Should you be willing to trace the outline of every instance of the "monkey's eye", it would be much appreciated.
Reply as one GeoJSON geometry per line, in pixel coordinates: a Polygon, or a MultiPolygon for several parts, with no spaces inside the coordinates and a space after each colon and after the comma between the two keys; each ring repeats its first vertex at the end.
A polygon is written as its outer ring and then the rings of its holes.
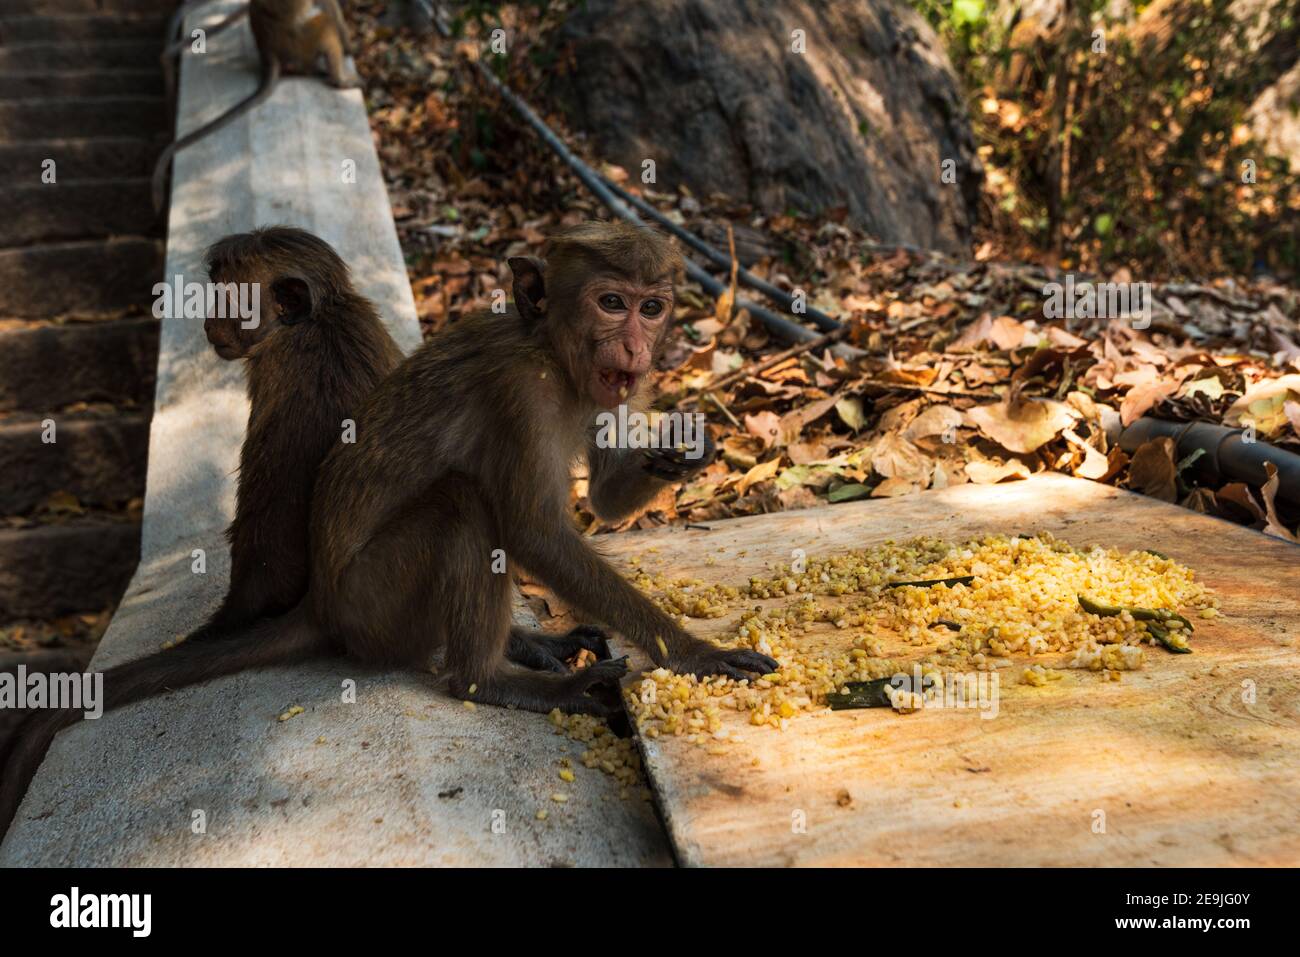
{"type": "Polygon", "coordinates": [[[664,303],[656,299],[650,299],[642,303],[641,308],[641,314],[646,317],[651,318],[655,318],[661,315],[664,310],[664,303]]]}
{"type": "Polygon", "coordinates": [[[600,297],[599,302],[602,308],[607,311],[612,312],[620,311],[625,308],[622,298],[615,294],[607,294],[600,297]]]}

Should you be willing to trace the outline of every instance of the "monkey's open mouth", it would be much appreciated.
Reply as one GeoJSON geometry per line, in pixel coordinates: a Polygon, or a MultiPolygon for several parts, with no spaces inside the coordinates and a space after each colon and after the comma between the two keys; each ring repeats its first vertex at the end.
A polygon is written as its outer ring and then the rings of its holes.
{"type": "Polygon", "coordinates": [[[626,400],[633,392],[638,380],[637,374],[617,369],[603,369],[598,372],[599,382],[603,389],[612,397],[616,397],[620,401],[626,400]]]}

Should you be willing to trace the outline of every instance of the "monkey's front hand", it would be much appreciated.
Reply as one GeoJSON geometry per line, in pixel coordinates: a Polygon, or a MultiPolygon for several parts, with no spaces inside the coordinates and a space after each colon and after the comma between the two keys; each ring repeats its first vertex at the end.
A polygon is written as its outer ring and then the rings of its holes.
{"type": "Polygon", "coordinates": [[[644,449],[642,453],[645,458],[644,468],[649,474],[663,481],[674,482],[682,481],[704,469],[716,458],[717,450],[716,445],[708,429],[702,430],[702,440],[694,446],[674,445],[665,443],[659,448],[644,449]]]}
{"type": "Polygon", "coordinates": [[[780,664],[769,656],[747,649],[726,649],[700,642],[698,647],[692,649],[684,655],[675,657],[668,666],[679,673],[691,673],[701,678],[713,675],[724,675],[735,680],[752,680],[754,674],[762,675],[776,671],[780,664]]]}

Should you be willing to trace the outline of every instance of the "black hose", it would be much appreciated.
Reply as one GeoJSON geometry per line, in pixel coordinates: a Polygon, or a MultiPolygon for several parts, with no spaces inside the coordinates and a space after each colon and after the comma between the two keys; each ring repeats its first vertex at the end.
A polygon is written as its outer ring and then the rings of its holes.
{"type": "Polygon", "coordinates": [[[1268,480],[1263,464],[1270,461],[1277,469],[1279,477],[1278,498],[1300,507],[1300,456],[1265,442],[1247,440],[1244,430],[1200,422],[1175,422],[1144,416],[1125,429],[1120,438],[1120,447],[1129,454],[1148,441],[1160,437],[1168,437],[1174,440],[1179,458],[1183,458],[1199,449],[1204,451],[1194,464],[1209,481],[1236,480],[1258,485],[1268,480]]]}

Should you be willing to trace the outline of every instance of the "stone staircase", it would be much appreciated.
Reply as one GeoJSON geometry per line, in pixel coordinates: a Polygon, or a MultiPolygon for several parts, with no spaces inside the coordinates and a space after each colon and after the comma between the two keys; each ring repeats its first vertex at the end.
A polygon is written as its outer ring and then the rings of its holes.
{"type": "Polygon", "coordinates": [[[87,657],[109,611],[119,600],[137,561],[159,327],[150,312],[152,285],[163,277],[163,223],[150,206],[148,177],[170,129],[158,56],[170,4],[164,0],[0,0],[0,667],[49,660],[49,646],[87,657]],[[41,179],[47,160],[54,160],[55,183],[41,179]],[[42,441],[52,420],[56,441],[42,441]]]}

